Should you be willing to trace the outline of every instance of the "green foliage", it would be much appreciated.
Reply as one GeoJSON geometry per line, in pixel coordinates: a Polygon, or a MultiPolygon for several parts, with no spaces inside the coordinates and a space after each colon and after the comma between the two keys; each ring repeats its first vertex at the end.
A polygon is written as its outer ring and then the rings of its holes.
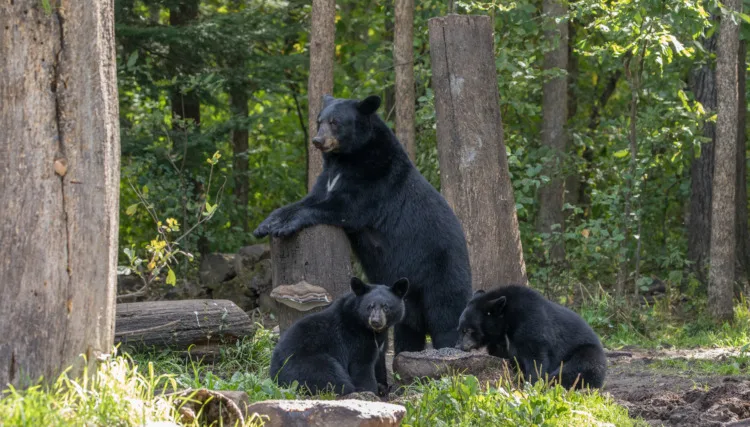
{"type": "Polygon", "coordinates": [[[150,422],[163,421],[175,422],[180,419],[171,397],[156,397],[159,392],[168,388],[171,379],[167,376],[156,375],[150,366],[144,371],[133,365],[130,360],[124,357],[116,357],[101,364],[95,374],[89,379],[86,371],[80,380],[72,379],[64,372],[55,382],[47,387],[39,385],[21,391],[11,387],[5,391],[0,400],[0,425],[9,426],[63,426],[76,425],[99,426],[141,426],[150,422]]]}
{"type": "Polygon", "coordinates": [[[579,310],[580,315],[596,330],[607,348],[618,348],[624,346],[634,346],[646,348],[662,348],[729,347],[737,349],[750,347],[750,307],[744,298],[737,302],[733,322],[725,322],[719,325],[712,321],[704,310],[705,306],[705,298],[699,298],[689,303],[671,300],[682,296],[675,292],[671,293],[654,305],[630,307],[623,306],[605,292],[600,291],[587,298],[579,310]]]}
{"type": "Polygon", "coordinates": [[[600,395],[597,391],[582,393],[566,390],[559,385],[548,387],[542,382],[516,389],[510,383],[502,382],[494,386],[487,384],[483,385],[473,376],[455,376],[427,382],[416,386],[410,391],[414,396],[405,396],[407,412],[402,424],[408,427],[415,426],[472,426],[476,425],[515,426],[595,425],[602,423],[612,423],[619,426],[648,425],[640,421],[630,419],[626,410],[613,402],[611,398],[600,395]]]}

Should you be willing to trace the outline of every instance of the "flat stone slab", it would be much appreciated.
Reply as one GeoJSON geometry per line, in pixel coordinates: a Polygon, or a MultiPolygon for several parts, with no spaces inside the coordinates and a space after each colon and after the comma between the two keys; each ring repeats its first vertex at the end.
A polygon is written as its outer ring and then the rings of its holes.
{"type": "Polygon", "coordinates": [[[415,379],[424,377],[437,378],[455,373],[479,376],[490,371],[504,371],[508,369],[507,360],[479,352],[467,352],[454,348],[443,348],[438,350],[429,349],[418,352],[402,352],[395,356],[393,364],[393,371],[399,375],[402,383],[409,383],[415,379]]]}
{"type": "Polygon", "coordinates": [[[264,427],[327,427],[331,426],[374,427],[399,426],[406,412],[405,406],[379,402],[371,402],[347,399],[331,401],[325,400],[273,400],[258,402],[247,407],[248,418],[256,413],[262,417],[265,422],[264,427]]]}

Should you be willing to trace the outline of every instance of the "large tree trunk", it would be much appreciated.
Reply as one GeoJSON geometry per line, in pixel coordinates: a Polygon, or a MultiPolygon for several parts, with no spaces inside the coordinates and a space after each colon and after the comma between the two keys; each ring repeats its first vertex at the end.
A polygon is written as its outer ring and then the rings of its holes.
{"type": "Polygon", "coordinates": [[[83,353],[90,364],[113,349],[116,282],[120,152],[115,53],[113,2],[109,0],[83,2],[67,1],[47,14],[38,0],[16,0],[0,3],[0,144],[0,155],[4,159],[0,172],[0,314],[0,389],[8,383],[24,386],[42,376],[52,381],[68,366],[74,365],[73,375],[81,373],[83,353]]]}
{"type": "MultiPolygon", "coordinates": [[[[300,233],[285,239],[271,238],[273,269],[273,286],[291,285],[303,280],[311,284],[324,287],[335,299],[348,291],[351,274],[351,260],[349,243],[342,229],[328,226],[317,226],[304,229],[300,233]]],[[[333,94],[333,66],[335,42],[335,0],[313,0],[310,42],[310,72],[308,86],[308,134],[310,138],[307,142],[308,162],[308,189],[312,188],[323,167],[321,154],[312,144],[312,138],[317,132],[317,118],[322,106],[322,98],[324,94],[333,94]]],[[[288,321],[279,326],[283,329],[306,313],[288,311],[293,309],[279,304],[279,310],[287,310],[279,315],[288,321]]]]}
{"type": "MultiPolygon", "coordinates": [[[[708,303],[709,310],[714,320],[727,320],[733,318],[733,286],[735,269],[736,215],[735,193],[737,168],[737,129],[738,107],[738,70],[739,26],[735,20],[726,15],[721,18],[717,47],[717,69],[716,73],[717,93],[717,115],[712,203],[712,209],[708,303]]],[[[741,11],[741,0],[727,0],[723,3],[729,11],[741,11]]]]}
{"type": "Polygon", "coordinates": [[[393,55],[394,59],[396,94],[396,136],[406,149],[410,159],[414,162],[416,158],[415,123],[415,87],[413,49],[414,0],[395,0],[395,35],[393,55]]]}
{"type": "MultiPolygon", "coordinates": [[[[540,204],[536,227],[539,233],[559,233],[560,239],[554,241],[549,248],[549,260],[555,264],[565,260],[565,248],[562,236],[564,229],[564,182],[562,174],[563,155],[567,146],[566,122],[568,117],[567,80],[565,76],[548,79],[543,86],[543,96],[542,145],[548,148],[551,159],[544,164],[543,174],[549,177],[550,181],[539,189],[539,200],[540,204]]],[[[568,70],[568,22],[561,22],[551,30],[544,32],[548,43],[556,44],[555,48],[544,56],[544,71],[568,70]]],[[[566,7],[560,0],[543,0],[543,13],[552,20],[566,15],[566,7]]]]}
{"type": "Polygon", "coordinates": [[[737,158],[736,193],[735,197],[736,203],[736,254],[737,266],[735,278],[743,292],[747,291],[748,277],[750,270],[750,250],[748,227],[747,183],[746,150],[746,117],[747,113],[746,100],[746,41],[741,40],[739,44],[738,65],[738,88],[737,149],[737,158]]]}
{"type": "MultiPolygon", "coordinates": [[[[701,144],[700,156],[693,161],[691,167],[691,190],[688,210],[687,223],[688,248],[687,257],[691,262],[690,270],[702,284],[706,284],[708,280],[707,270],[709,257],[711,230],[711,208],[714,154],[714,144],[716,128],[714,122],[705,121],[703,128],[703,134],[709,141],[701,144]]],[[[703,106],[709,116],[716,111],[716,76],[713,62],[709,61],[691,74],[690,87],[696,98],[703,106]]],[[[703,40],[703,45],[710,58],[710,53],[716,52],[716,34],[711,37],[703,40]]]]}
{"type": "Polygon", "coordinates": [[[231,112],[236,124],[232,132],[234,194],[236,202],[237,216],[237,220],[241,225],[244,232],[249,232],[248,215],[249,189],[249,176],[248,153],[249,146],[248,142],[249,134],[247,127],[247,121],[249,113],[248,100],[248,95],[245,88],[240,85],[234,85],[230,91],[230,106],[231,112]]]}
{"type": "Polygon", "coordinates": [[[493,23],[488,16],[450,15],[429,20],[430,44],[437,123],[438,150],[441,173],[441,190],[462,223],[466,235],[472,269],[473,285],[475,289],[487,289],[498,285],[517,284],[525,285],[527,280],[512,188],[503,137],[494,53],[493,23]]]}

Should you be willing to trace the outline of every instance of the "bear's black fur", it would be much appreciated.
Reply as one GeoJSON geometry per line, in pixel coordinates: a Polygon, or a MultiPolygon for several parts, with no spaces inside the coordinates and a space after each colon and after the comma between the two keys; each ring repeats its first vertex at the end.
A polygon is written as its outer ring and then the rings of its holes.
{"type": "Polygon", "coordinates": [[[567,308],[548,300],[530,287],[513,285],[494,289],[488,292],[477,291],[461,315],[459,329],[461,337],[457,347],[466,351],[486,346],[490,354],[516,361],[525,378],[533,382],[547,375],[550,380],[560,377],[562,386],[569,388],[574,385],[578,388],[586,387],[601,388],[606,375],[606,358],[599,338],[589,325],[577,314],[567,308]]]}
{"type": "Polygon", "coordinates": [[[393,133],[375,113],[381,102],[379,97],[371,96],[361,101],[324,96],[322,110],[318,118],[318,132],[312,142],[323,152],[324,167],[313,189],[302,200],[275,210],[253,233],[257,237],[268,235],[287,236],[304,228],[320,224],[335,225],[343,228],[369,280],[378,283],[391,283],[399,277],[408,277],[411,289],[405,299],[407,317],[395,327],[395,352],[423,350],[428,333],[434,348],[453,347],[458,339],[457,327],[459,318],[471,295],[471,273],[465,237],[459,221],[440,193],[417,171],[393,133]]]}
{"type": "Polygon", "coordinates": [[[403,298],[409,287],[409,281],[403,277],[390,286],[366,284],[354,276],[351,281],[352,292],[346,294],[324,310],[302,318],[283,333],[272,355],[270,373],[281,385],[290,385],[294,380],[314,393],[326,390],[332,390],[339,394],[363,391],[379,392],[375,372],[375,365],[386,341],[388,327],[398,323],[404,316],[403,298]]]}

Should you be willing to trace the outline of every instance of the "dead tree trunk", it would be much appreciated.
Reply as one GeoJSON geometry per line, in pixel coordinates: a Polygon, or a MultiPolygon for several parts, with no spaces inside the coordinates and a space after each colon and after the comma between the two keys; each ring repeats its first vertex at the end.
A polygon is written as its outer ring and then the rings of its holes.
{"type": "MultiPolygon", "coordinates": [[[[351,274],[351,255],[348,241],[342,229],[328,226],[317,226],[304,229],[299,233],[286,239],[271,238],[273,274],[273,286],[291,285],[303,280],[311,284],[324,287],[335,299],[348,291],[351,274]]],[[[308,134],[310,138],[307,142],[308,162],[308,189],[311,189],[322,169],[322,157],[312,144],[312,138],[317,132],[317,116],[321,110],[323,94],[333,94],[333,71],[335,27],[335,0],[313,0],[310,42],[310,72],[308,86],[308,134]]],[[[277,303],[277,311],[280,321],[280,329],[283,331],[297,319],[314,311],[300,312],[277,303]]]]}
{"type": "Polygon", "coordinates": [[[18,0],[0,3],[0,21],[5,29],[0,42],[0,155],[4,160],[0,172],[0,316],[0,389],[9,383],[24,386],[42,376],[53,381],[67,366],[74,365],[73,375],[81,372],[83,361],[79,356],[84,353],[91,364],[100,354],[112,352],[115,309],[120,155],[114,31],[113,1],[65,2],[65,7],[46,12],[38,0],[18,0]]]}
{"type": "MultiPolygon", "coordinates": [[[[715,320],[730,320],[733,316],[733,287],[735,267],[735,252],[736,232],[735,223],[736,211],[735,194],[737,166],[737,151],[738,86],[739,24],[727,14],[721,18],[717,47],[717,69],[716,73],[717,91],[717,115],[713,186],[708,303],[709,311],[715,320]]],[[[728,0],[724,3],[729,11],[741,11],[741,0],[728,0]]]]}
{"type": "MultiPolygon", "coordinates": [[[[563,155],[567,146],[566,122],[568,117],[567,80],[565,75],[546,80],[543,87],[542,126],[542,145],[548,148],[551,158],[544,166],[543,174],[551,179],[539,189],[539,214],[536,225],[539,232],[550,234],[557,233],[560,237],[564,231],[564,181],[562,173],[563,155]]],[[[566,21],[555,25],[553,29],[545,32],[546,41],[558,45],[551,51],[544,55],[544,71],[568,70],[568,26],[566,21]]],[[[558,19],[566,15],[566,7],[560,0],[544,0],[543,5],[543,13],[550,19],[558,19]]],[[[565,261],[565,242],[561,238],[553,241],[549,249],[549,262],[558,263],[565,261]]]]}
{"type": "Polygon", "coordinates": [[[230,300],[209,299],[205,300],[156,301],[117,304],[115,338],[117,343],[122,343],[133,349],[143,349],[155,346],[160,348],[189,349],[191,345],[213,345],[232,343],[246,336],[251,336],[254,331],[253,323],[247,314],[230,300]]]}
{"type": "Polygon", "coordinates": [[[463,225],[466,234],[472,269],[473,285],[475,289],[486,289],[494,286],[512,284],[526,284],[527,280],[511,182],[503,140],[494,52],[494,42],[491,18],[484,16],[450,15],[431,19],[429,23],[430,48],[433,73],[432,80],[435,96],[439,160],[441,172],[441,190],[463,225]]]}
{"type": "Polygon", "coordinates": [[[395,31],[393,55],[394,59],[396,95],[396,136],[406,149],[410,159],[414,162],[416,158],[415,119],[415,90],[413,44],[414,0],[395,0],[395,31]]]}
{"type": "Polygon", "coordinates": [[[738,57],[738,88],[737,149],[737,156],[736,197],[736,262],[737,266],[735,277],[740,291],[747,292],[748,276],[750,272],[750,234],[748,230],[748,221],[746,149],[746,117],[747,113],[746,104],[746,57],[747,49],[745,40],[741,40],[738,57]]]}
{"type": "MultiPolygon", "coordinates": [[[[709,258],[711,231],[711,208],[715,134],[716,130],[714,122],[706,121],[703,126],[703,136],[707,138],[708,142],[702,143],[699,157],[693,160],[691,167],[691,182],[690,197],[688,209],[687,230],[688,242],[687,259],[692,262],[689,269],[704,286],[708,281],[707,269],[709,258]]],[[[716,52],[716,34],[701,41],[707,52],[708,62],[691,73],[690,88],[709,116],[716,111],[716,82],[715,65],[710,59],[710,54],[716,52]]]]}

